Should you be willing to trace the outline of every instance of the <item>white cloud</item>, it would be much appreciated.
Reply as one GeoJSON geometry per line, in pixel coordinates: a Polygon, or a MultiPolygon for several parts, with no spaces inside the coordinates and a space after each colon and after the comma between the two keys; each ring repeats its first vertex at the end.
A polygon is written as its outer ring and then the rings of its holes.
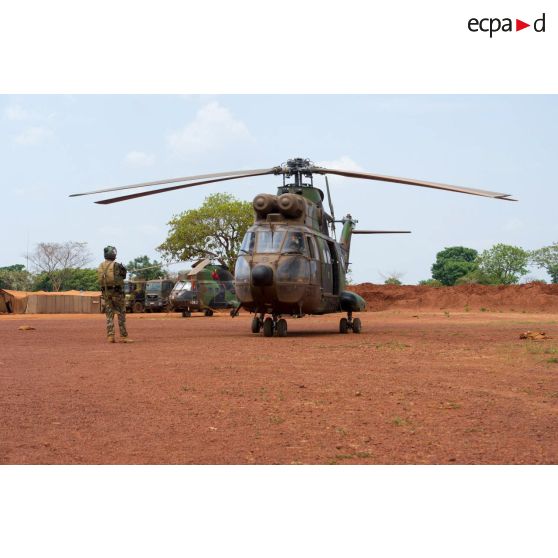
{"type": "Polygon", "coordinates": [[[25,130],[15,137],[15,142],[19,144],[26,145],[36,145],[46,140],[50,139],[53,135],[52,130],[42,127],[30,127],[25,130]]]}
{"type": "Polygon", "coordinates": [[[155,158],[152,154],[148,154],[144,152],[138,151],[130,151],[125,157],[125,164],[132,167],[142,167],[151,166],[154,162],[155,158]]]}
{"type": "Polygon", "coordinates": [[[338,170],[342,170],[358,172],[364,172],[364,169],[348,156],[344,155],[339,158],[335,160],[329,161],[321,161],[315,164],[323,167],[338,170]]]}
{"type": "Polygon", "coordinates": [[[6,119],[16,121],[21,121],[30,120],[32,117],[32,115],[20,105],[10,105],[4,109],[4,115],[6,119]]]}
{"type": "Polygon", "coordinates": [[[251,135],[247,127],[241,120],[235,119],[228,109],[214,100],[199,109],[193,121],[186,125],[183,129],[170,134],[168,141],[171,150],[178,155],[196,155],[220,149],[230,144],[240,141],[246,141],[251,139],[251,135]]]}

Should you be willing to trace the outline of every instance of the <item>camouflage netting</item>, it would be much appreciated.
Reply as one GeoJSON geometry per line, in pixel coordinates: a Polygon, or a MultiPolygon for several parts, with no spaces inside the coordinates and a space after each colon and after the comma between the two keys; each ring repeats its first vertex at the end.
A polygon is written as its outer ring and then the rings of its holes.
{"type": "Polygon", "coordinates": [[[430,310],[479,311],[483,310],[492,311],[558,312],[558,284],[529,283],[522,285],[499,285],[495,286],[473,285],[464,285],[449,287],[379,285],[367,283],[347,287],[367,300],[368,311],[380,311],[395,308],[417,310],[430,310]]]}

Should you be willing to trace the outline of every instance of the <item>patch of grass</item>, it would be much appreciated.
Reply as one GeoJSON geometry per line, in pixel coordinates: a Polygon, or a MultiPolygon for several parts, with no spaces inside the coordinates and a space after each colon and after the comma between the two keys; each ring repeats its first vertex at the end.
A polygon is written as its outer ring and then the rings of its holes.
{"type": "Polygon", "coordinates": [[[461,408],[461,404],[451,401],[443,403],[442,403],[440,407],[442,409],[459,409],[461,408]]]}
{"type": "Polygon", "coordinates": [[[469,312],[470,310],[470,308],[468,304],[466,304],[464,308],[465,312],[469,312]]]}
{"type": "Polygon", "coordinates": [[[558,358],[554,357],[547,359],[547,362],[550,363],[558,363],[558,358]]]}
{"type": "Polygon", "coordinates": [[[355,453],[355,456],[359,458],[369,458],[374,456],[371,453],[363,451],[360,451],[355,453]]]}
{"type": "Polygon", "coordinates": [[[335,427],[335,432],[341,435],[342,436],[346,436],[347,434],[347,430],[341,427],[337,427],[336,429],[335,427]]]}
{"type": "Polygon", "coordinates": [[[409,421],[401,417],[397,416],[392,419],[391,423],[396,426],[407,426],[409,425],[409,421]]]}
{"type": "Polygon", "coordinates": [[[444,314],[446,318],[450,318],[450,312],[448,311],[444,311],[444,314]]]}
{"type": "Polygon", "coordinates": [[[480,309],[481,312],[486,312],[489,310],[487,309],[488,308],[482,307],[480,309]]]}
{"type": "Polygon", "coordinates": [[[348,460],[356,458],[367,458],[372,457],[372,454],[368,452],[363,451],[359,451],[354,453],[348,454],[339,454],[335,455],[335,461],[342,460],[348,460]]]}
{"type": "Polygon", "coordinates": [[[193,391],[193,388],[190,387],[186,385],[183,385],[181,388],[181,390],[185,392],[192,391],[193,391]]]}
{"type": "Polygon", "coordinates": [[[535,354],[540,355],[540,354],[551,355],[558,354],[558,347],[548,346],[543,345],[539,342],[530,342],[526,344],[526,351],[531,354],[535,354]]]}
{"type": "Polygon", "coordinates": [[[285,419],[281,418],[283,417],[275,416],[275,415],[270,417],[270,422],[273,424],[281,424],[285,422],[285,419]]]}

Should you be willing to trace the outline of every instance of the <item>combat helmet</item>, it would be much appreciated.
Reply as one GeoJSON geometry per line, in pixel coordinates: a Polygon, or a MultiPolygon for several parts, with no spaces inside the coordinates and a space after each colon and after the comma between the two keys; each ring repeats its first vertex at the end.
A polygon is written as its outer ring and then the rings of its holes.
{"type": "Polygon", "coordinates": [[[104,249],[104,255],[105,259],[114,261],[116,258],[117,253],[117,249],[113,246],[108,245],[104,249]]]}

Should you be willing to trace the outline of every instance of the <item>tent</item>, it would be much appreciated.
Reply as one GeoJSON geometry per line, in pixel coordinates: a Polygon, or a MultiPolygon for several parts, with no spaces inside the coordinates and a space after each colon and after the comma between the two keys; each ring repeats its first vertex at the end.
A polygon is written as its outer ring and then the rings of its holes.
{"type": "Polygon", "coordinates": [[[99,313],[101,292],[77,291],[51,292],[37,291],[39,292],[26,292],[6,290],[0,290],[0,312],[23,314],[46,314],[69,313],[99,313]]]}

